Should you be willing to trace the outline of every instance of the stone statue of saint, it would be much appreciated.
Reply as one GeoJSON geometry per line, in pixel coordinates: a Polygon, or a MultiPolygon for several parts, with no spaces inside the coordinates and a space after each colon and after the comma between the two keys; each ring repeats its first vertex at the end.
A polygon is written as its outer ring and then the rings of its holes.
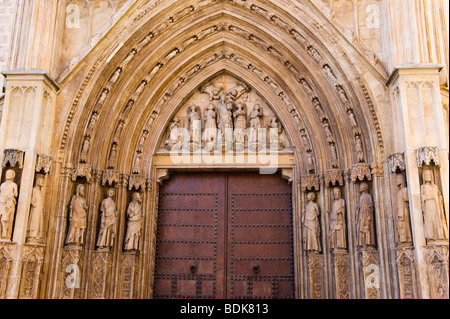
{"type": "Polygon", "coordinates": [[[76,245],[82,245],[84,242],[84,233],[86,229],[87,225],[87,212],[88,206],[85,197],[85,187],[82,183],[76,187],[76,194],[72,198],[70,203],[69,214],[69,228],[65,243],[69,245],[73,244],[76,245]]]}
{"type": "Polygon", "coordinates": [[[357,214],[357,239],[358,247],[375,247],[376,244],[374,220],[374,208],[372,196],[369,193],[369,185],[363,181],[360,186],[360,191],[361,195],[359,200],[359,204],[357,214]]]}
{"type": "Polygon", "coordinates": [[[443,204],[443,198],[437,186],[433,181],[433,173],[430,169],[423,172],[423,184],[421,187],[421,193],[422,209],[424,217],[424,222],[425,238],[429,241],[444,240],[449,238],[445,214],[443,204]]]}
{"type": "Polygon", "coordinates": [[[236,109],[233,114],[235,126],[235,133],[234,137],[235,147],[237,152],[241,152],[244,150],[245,146],[245,132],[247,124],[247,114],[245,108],[245,103],[237,103],[236,105],[236,109]]]}
{"type": "Polygon", "coordinates": [[[346,229],[346,205],[345,201],[342,197],[340,188],[337,187],[333,189],[333,195],[334,201],[332,205],[332,210],[330,216],[330,231],[331,247],[335,250],[347,250],[346,229]]]}
{"type": "Polygon", "coordinates": [[[169,128],[169,138],[166,140],[165,145],[168,150],[178,150],[182,147],[181,143],[183,139],[183,136],[181,126],[181,119],[177,116],[175,116],[171,122],[169,128]]]}
{"type": "Polygon", "coordinates": [[[44,176],[40,174],[37,174],[35,180],[35,186],[32,191],[31,206],[28,224],[28,229],[27,238],[28,242],[37,242],[41,239],[43,222],[43,199],[42,188],[44,184],[44,176]]]}
{"type": "Polygon", "coordinates": [[[397,194],[397,222],[398,244],[407,244],[412,243],[412,235],[410,222],[410,218],[409,199],[408,190],[406,186],[405,177],[402,173],[396,176],[397,184],[399,190],[397,194]]]}
{"type": "Polygon", "coordinates": [[[232,111],[233,107],[233,103],[232,103],[226,99],[226,95],[222,93],[218,107],[218,127],[220,131],[222,138],[222,142],[226,144],[228,148],[232,147],[233,133],[233,122],[232,118],[233,116],[232,111]]]}
{"type": "Polygon", "coordinates": [[[276,150],[274,151],[282,150],[284,147],[284,143],[280,141],[280,136],[282,132],[281,126],[280,126],[276,117],[271,117],[269,120],[268,128],[269,134],[269,146],[271,150],[276,150]]]}
{"type": "Polygon", "coordinates": [[[15,173],[12,169],[7,170],[5,175],[6,181],[0,185],[0,206],[1,228],[1,238],[7,240],[11,239],[12,231],[12,227],[15,213],[16,205],[16,199],[18,195],[18,187],[16,183],[14,183],[15,173]]]}
{"type": "Polygon", "coordinates": [[[142,201],[141,194],[137,192],[133,194],[133,200],[130,204],[127,211],[128,222],[127,225],[127,233],[126,233],[124,249],[127,250],[139,250],[139,243],[141,234],[142,220],[143,215],[142,212],[142,207],[141,203],[142,201]]]}
{"type": "Polygon", "coordinates": [[[189,107],[188,115],[189,119],[189,125],[190,141],[197,144],[200,144],[201,136],[201,120],[200,115],[198,111],[198,107],[195,105],[193,105],[189,107]]]}
{"type": "Polygon", "coordinates": [[[203,141],[207,144],[214,143],[216,139],[217,131],[217,126],[216,119],[217,117],[215,107],[213,104],[209,104],[206,110],[205,111],[205,125],[203,135],[203,141]]]}
{"type": "Polygon", "coordinates": [[[309,192],[306,197],[307,202],[306,209],[305,213],[303,217],[304,230],[305,248],[308,251],[319,252],[321,251],[320,238],[320,223],[319,219],[320,215],[320,209],[317,203],[315,203],[316,196],[314,192],[309,192]]]}
{"type": "Polygon", "coordinates": [[[262,119],[263,114],[262,116],[260,105],[259,104],[255,104],[251,113],[250,114],[250,130],[249,139],[250,145],[253,151],[256,151],[260,142],[260,131],[262,119]]]}
{"type": "Polygon", "coordinates": [[[115,193],[114,189],[110,188],[107,192],[107,197],[102,201],[100,209],[101,211],[100,229],[97,241],[97,247],[102,248],[109,247],[113,247],[115,238],[115,227],[116,223],[117,215],[116,205],[113,199],[115,193]]]}

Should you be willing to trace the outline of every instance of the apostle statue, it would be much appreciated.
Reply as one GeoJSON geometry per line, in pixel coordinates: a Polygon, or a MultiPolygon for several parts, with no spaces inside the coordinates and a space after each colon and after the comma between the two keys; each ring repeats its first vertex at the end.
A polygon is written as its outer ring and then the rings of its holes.
{"type": "Polygon", "coordinates": [[[423,175],[423,184],[421,187],[421,194],[422,208],[424,219],[425,238],[429,241],[441,240],[445,240],[449,238],[447,224],[443,204],[443,198],[437,186],[433,181],[433,172],[430,170],[424,170],[423,175]]]}
{"type": "Polygon", "coordinates": [[[342,197],[340,188],[337,187],[333,189],[333,196],[334,200],[332,206],[332,210],[330,214],[330,231],[331,247],[335,250],[347,250],[346,229],[346,205],[345,201],[342,197]]]}
{"type": "Polygon", "coordinates": [[[43,223],[43,208],[44,204],[43,199],[42,188],[44,184],[44,176],[38,173],[35,178],[35,186],[32,191],[31,202],[31,207],[29,216],[27,238],[27,242],[37,242],[41,239],[43,223]]]}
{"type": "Polygon", "coordinates": [[[319,222],[320,214],[320,209],[317,203],[315,203],[316,196],[314,192],[309,192],[306,196],[307,203],[305,213],[303,217],[304,231],[305,249],[308,251],[317,252],[321,252],[320,237],[320,220],[319,222]]]}
{"type": "Polygon", "coordinates": [[[181,119],[177,116],[175,116],[172,120],[169,127],[169,136],[165,143],[166,149],[170,151],[173,150],[178,150],[183,146],[181,145],[183,138],[183,132],[181,126],[181,119]]]}
{"type": "Polygon", "coordinates": [[[0,185],[0,207],[1,229],[1,238],[7,240],[11,239],[12,231],[12,227],[15,213],[16,205],[16,199],[18,195],[18,187],[14,180],[15,176],[15,172],[11,169],[6,171],[5,177],[6,181],[0,185]]]}
{"type": "Polygon", "coordinates": [[[407,188],[405,185],[405,176],[402,174],[398,174],[396,178],[398,188],[397,199],[397,222],[398,244],[408,244],[412,243],[412,236],[410,220],[409,197],[407,188]]]}
{"type": "Polygon", "coordinates": [[[106,248],[113,247],[115,238],[115,228],[116,224],[117,216],[116,204],[113,199],[115,193],[114,189],[110,188],[107,192],[107,197],[102,201],[100,209],[101,211],[101,215],[100,228],[98,237],[97,242],[97,247],[102,248],[106,248]]]}
{"type": "Polygon", "coordinates": [[[84,233],[86,229],[87,225],[87,211],[88,207],[85,197],[85,187],[82,183],[76,187],[76,194],[72,198],[70,203],[69,212],[69,230],[66,239],[65,243],[69,245],[82,245],[84,242],[84,233]]]}
{"type": "Polygon", "coordinates": [[[128,221],[127,226],[127,231],[125,239],[124,250],[139,250],[139,243],[141,234],[142,220],[143,216],[142,209],[142,204],[141,206],[142,201],[141,194],[136,191],[133,195],[133,200],[128,207],[127,212],[128,221]]]}
{"type": "Polygon", "coordinates": [[[360,184],[360,191],[361,195],[359,200],[359,204],[357,214],[357,239],[358,247],[364,248],[369,247],[376,247],[374,211],[374,206],[372,197],[369,193],[369,185],[364,182],[360,184]]]}
{"type": "Polygon", "coordinates": [[[232,117],[233,117],[232,111],[233,107],[233,103],[227,99],[225,94],[222,94],[218,106],[218,126],[222,138],[222,142],[224,143],[226,150],[228,150],[232,147],[233,133],[233,121],[232,117]]]}

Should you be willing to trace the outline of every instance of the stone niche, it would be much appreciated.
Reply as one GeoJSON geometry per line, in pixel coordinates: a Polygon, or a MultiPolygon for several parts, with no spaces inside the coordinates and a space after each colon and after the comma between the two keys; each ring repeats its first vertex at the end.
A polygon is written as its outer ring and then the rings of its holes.
{"type": "Polygon", "coordinates": [[[204,152],[258,152],[263,151],[292,152],[291,144],[280,121],[266,100],[259,95],[246,83],[228,74],[224,73],[205,83],[181,106],[169,122],[162,139],[158,153],[164,153],[178,151],[183,151],[195,152],[200,150],[204,152]]]}

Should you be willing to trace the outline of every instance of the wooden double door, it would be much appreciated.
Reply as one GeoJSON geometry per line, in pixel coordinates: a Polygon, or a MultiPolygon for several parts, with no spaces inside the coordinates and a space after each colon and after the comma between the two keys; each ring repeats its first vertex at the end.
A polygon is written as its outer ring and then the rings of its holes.
{"type": "Polygon", "coordinates": [[[269,175],[261,175],[257,173],[247,172],[243,173],[184,173],[174,174],[160,189],[157,242],[155,268],[154,298],[214,298],[219,299],[242,298],[282,299],[295,297],[291,188],[279,174],[269,175]]]}

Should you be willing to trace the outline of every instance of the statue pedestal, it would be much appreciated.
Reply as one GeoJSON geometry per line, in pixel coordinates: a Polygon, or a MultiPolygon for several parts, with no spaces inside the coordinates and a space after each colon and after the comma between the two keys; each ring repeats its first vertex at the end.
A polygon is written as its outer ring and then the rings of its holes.
{"type": "Polygon", "coordinates": [[[108,298],[107,293],[108,283],[111,276],[111,272],[112,254],[109,248],[102,248],[97,250],[92,253],[91,262],[90,272],[89,289],[89,299],[103,299],[108,298]]]}
{"type": "Polygon", "coordinates": [[[350,257],[348,252],[344,250],[335,250],[333,254],[334,258],[335,281],[336,283],[336,299],[351,299],[351,289],[350,285],[351,281],[350,274],[351,276],[350,261],[350,257]]]}
{"type": "Polygon", "coordinates": [[[310,252],[308,254],[309,273],[310,289],[310,299],[326,299],[325,293],[326,289],[325,290],[324,256],[318,253],[310,252]]]}
{"type": "Polygon", "coordinates": [[[126,251],[121,255],[120,260],[119,285],[119,299],[133,299],[133,292],[135,291],[134,287],[136,282],[137,275],[137,271],[139,268],[139,251],[126,251]]]}
{"type": "Polygon", "coordinates": [[[363,274],[363,282],[365,294],[366,299],[380,299],[381,297],[380,293],[381,281],[381,274],[379,260],[379,253],[373,249],[369,248],[360,252],[360,257],[361,267],[363,274]]]}

